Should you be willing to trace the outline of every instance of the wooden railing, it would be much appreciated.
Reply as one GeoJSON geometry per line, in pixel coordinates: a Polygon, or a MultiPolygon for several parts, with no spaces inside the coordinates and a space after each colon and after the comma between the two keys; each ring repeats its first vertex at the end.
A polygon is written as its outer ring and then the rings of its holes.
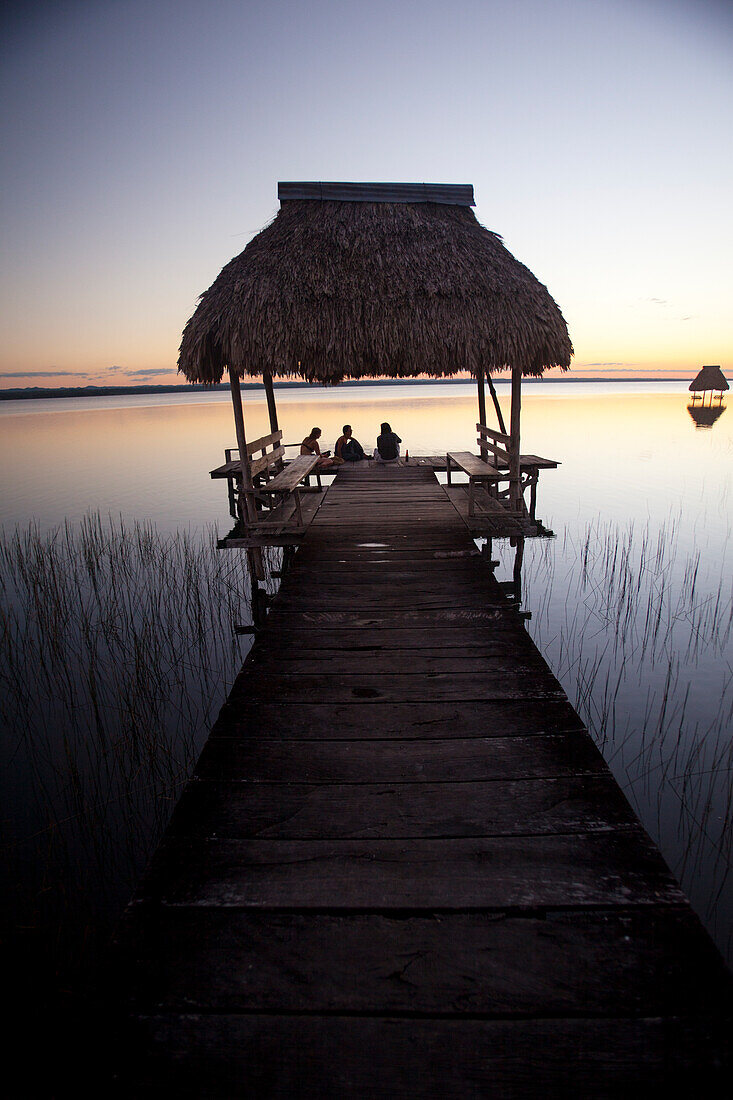
{"type": "MultiPolygon", "coordinates": [[[[267,478],[269,470],[275,467],[279,470],[282,466],[285,450],[281,442],[283,432],[279,430],[259,438],[247,444],[247,457],[249,461],[250,474],[253,479],[262,473],[267,478]],[[259,457],[253,457],[259,453],[259,457]]],[[[226,448],[225,453],[226,461],[229,462],[240,458],[240,452],[238,448],[226,448]]]]}
{"type": "Polygon", "coordinates": [[[477,422],[476,426],[478,433],[477,442],[483,458],[487,460],[489,451],[493,456],[494,464],[500,466],[510,466],[512,436],[491,429],[477,422]]]}
{"type": "Polygon", "coordinates": [[[520,465],[519,440],[511,435],[494,430],[478,422],[476,426],[478,434],[477,441],[482,458],[487,462],[491,454],[491,463],[498,468],[503,467],[508,469],[507,479],[509,483],[508,494],[513,509],[520,510],[524,508],[523,491],[526,486],[523,486],[520,465]]]}

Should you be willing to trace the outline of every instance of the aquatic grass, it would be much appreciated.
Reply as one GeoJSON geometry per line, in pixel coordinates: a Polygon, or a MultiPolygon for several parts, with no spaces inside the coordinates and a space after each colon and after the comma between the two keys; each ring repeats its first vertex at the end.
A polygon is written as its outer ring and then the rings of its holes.
{"type": "Polygon", "coordinates": [[[567,527],[558,540],[528,542],[524,560],[524,603],[532,612],[529,630],[567,692],[648,831],[653,835],[723,949],[733,947],[733,899],[728,899],[733,841],[733,656],[733,584],[726,560],[731,532],[722,541],[722,554],[708,560],[698,547],[682,548],[680,515],[657,527],[640,523],[617,524],[598,517],[578,531],[567,527]]]}
{"type": "Polygon", "coordinates": [[[17,820],[7,823],[2,857],[12,883],[4,914],[30,926],[61,927],[66,955],[77,960],[82,940],[99,940],[130,893],[146,859],[158,839],[212,723],[240,667],[248,642],[234,635],[233,625],[250,621],[250,591],[245,554],[216,551],[216,532],[162,534],[153,524],[90,516],[75,527],[67,523],[47,533],[32,525],[0,537],[0,721],[5,732],[2,751],[5,802],[18,806],[17,820]]]}

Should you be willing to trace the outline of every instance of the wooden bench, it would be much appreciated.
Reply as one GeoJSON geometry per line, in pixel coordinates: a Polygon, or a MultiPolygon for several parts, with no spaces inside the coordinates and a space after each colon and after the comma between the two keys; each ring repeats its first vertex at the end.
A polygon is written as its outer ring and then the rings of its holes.
{"type": "MultiPolygon", "coordinates": [[[[283,468],[285,449],[281,442],[283,433],[279,430],[254,440],[247,445],[247,459],[253,487],[256,491],[283,468]]],[[[227,478],[230,515],[236,519],[239,514],[237,503],[238,496],[244,491],[239,448],[226,448],[225,453],[225,464],[209,472],[212,479],[227,478]]]]}
{"type": "MultiPolygon", "coordinates": [[[[291,494],[293,495],[298,526],[303,526],[303,521],[300,498],[301,483],[315,470],[319,461],[319,455],[301,455],[291,462],[271,480],[251,492],[256,495],[263,493],[279,494],[283,501],[291,494]]],[[[265,526],[270,521],[266,520],[256,521],[254,526],[265,526]]],[[[316,473],[320,487],[320,475],[316,473]]]]}
{"type": "Polygon", "coordinates": [[[500,495],[511,496],[512,485],[516,483],[516,493],[515,500],[519,503],[523,502],[526,489],[530,488],[529,517],[535,519],[537,485],[540,470],[557,468],[559,462],[535,455],[519,454],[518,479],[513,483],[509,474],[511,470],[511,455],[509,450],[511,443],[511,436],[499,432],[477,422],[476,426],[478,434],[477,441],[482,457],[487,460],[490,452],[490,463],[500,470],[509,471],[504,474],[504,479],[509,481],[509,489],[500,495]]]}
{"type": "Polygon", "coordinates": [[[530,503],[528,511],[531,520],[535,518],[537,484],[540,470],[556,468],[560,463],[534,455],[519,455],[519,478],[513,482],[511,475],[511,457],[510,453],[511,437],[477,423],[478,436],[477,441],[481,453],[480,457],[469,452],[451,452],[446,455],[447,483],[451,485],[451,466],[456,467],[468,476],[469,485],[468,516],[473,517],[475,510],[474,494],[476,484],[485,486],[494,497],[509,497],[514,508],[525,514],[524,491],[530,487],[530,503]],[[500,481],[509,481],[509,488],[500,493],[497,488],[500,481]],[[516,482],[516,491],[512,494],[512,487],[516,482]]]}
{"type": "Polygon", "coordinates": [[[476,484],[489,486],[488,485],[505,479],[506,475],[502,474],[496,467],[470,452],[449,452],[446,456],[447,480],[448,485],[451,485],[452,466],[459,468],[468,476],[469,481],[468,504],[468,516],[472,517],[474,513],[474,492],[476,484]]]}

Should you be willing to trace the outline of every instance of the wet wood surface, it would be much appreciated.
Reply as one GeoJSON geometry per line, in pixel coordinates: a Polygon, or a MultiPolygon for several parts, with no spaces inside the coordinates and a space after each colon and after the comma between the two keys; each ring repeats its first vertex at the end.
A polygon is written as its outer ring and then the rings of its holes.
{"type": "Polygon", "coordinates": [[[339,470],[306,534],[119,931],[111,983],[122,1024],[116,1073],[123,1095],[146,1096],[169,1090],[200,1097],[599,1097],[648,1095],[674,1085],[691,1095],[724,1095],[730,1072],[731,979],[657,849],[645,833],[578,717],[473,543],[464,522],[428,464],[339,470]]]}

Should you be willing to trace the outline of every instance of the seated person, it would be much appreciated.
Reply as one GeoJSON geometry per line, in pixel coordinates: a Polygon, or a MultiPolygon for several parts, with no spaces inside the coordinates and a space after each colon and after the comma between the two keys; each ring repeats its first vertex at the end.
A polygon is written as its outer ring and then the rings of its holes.
{"type": "Polygon", "coordinates": [[[389,423],[385,422],[381,424],[381,433],[377,439],[377,446],[374,452],[374,457],[379,461],[385,463],[397,462],[400,452],[400,445],[402,441],[392,430],[389,423]]]}
{"type": "Polygon", "coordinates": [[[302,441],[300,449],[300,455],[319,455],[319,461],[314,469],[321,470],[342,464],[343,459],[330,457],[330,451],[321,453],[318,441],[322,433],[320,428],[314,427],[308,437],[302,441]]]}
{"type": "Polygon", "coordinates": [[[340,458],[345,462],[353,462],[363,460],[366,456],[361,445],[357,440],[353,438],[351,425],[343,425],[343,433],[336,443],[335,448],[335,455],[340,458]]]}

